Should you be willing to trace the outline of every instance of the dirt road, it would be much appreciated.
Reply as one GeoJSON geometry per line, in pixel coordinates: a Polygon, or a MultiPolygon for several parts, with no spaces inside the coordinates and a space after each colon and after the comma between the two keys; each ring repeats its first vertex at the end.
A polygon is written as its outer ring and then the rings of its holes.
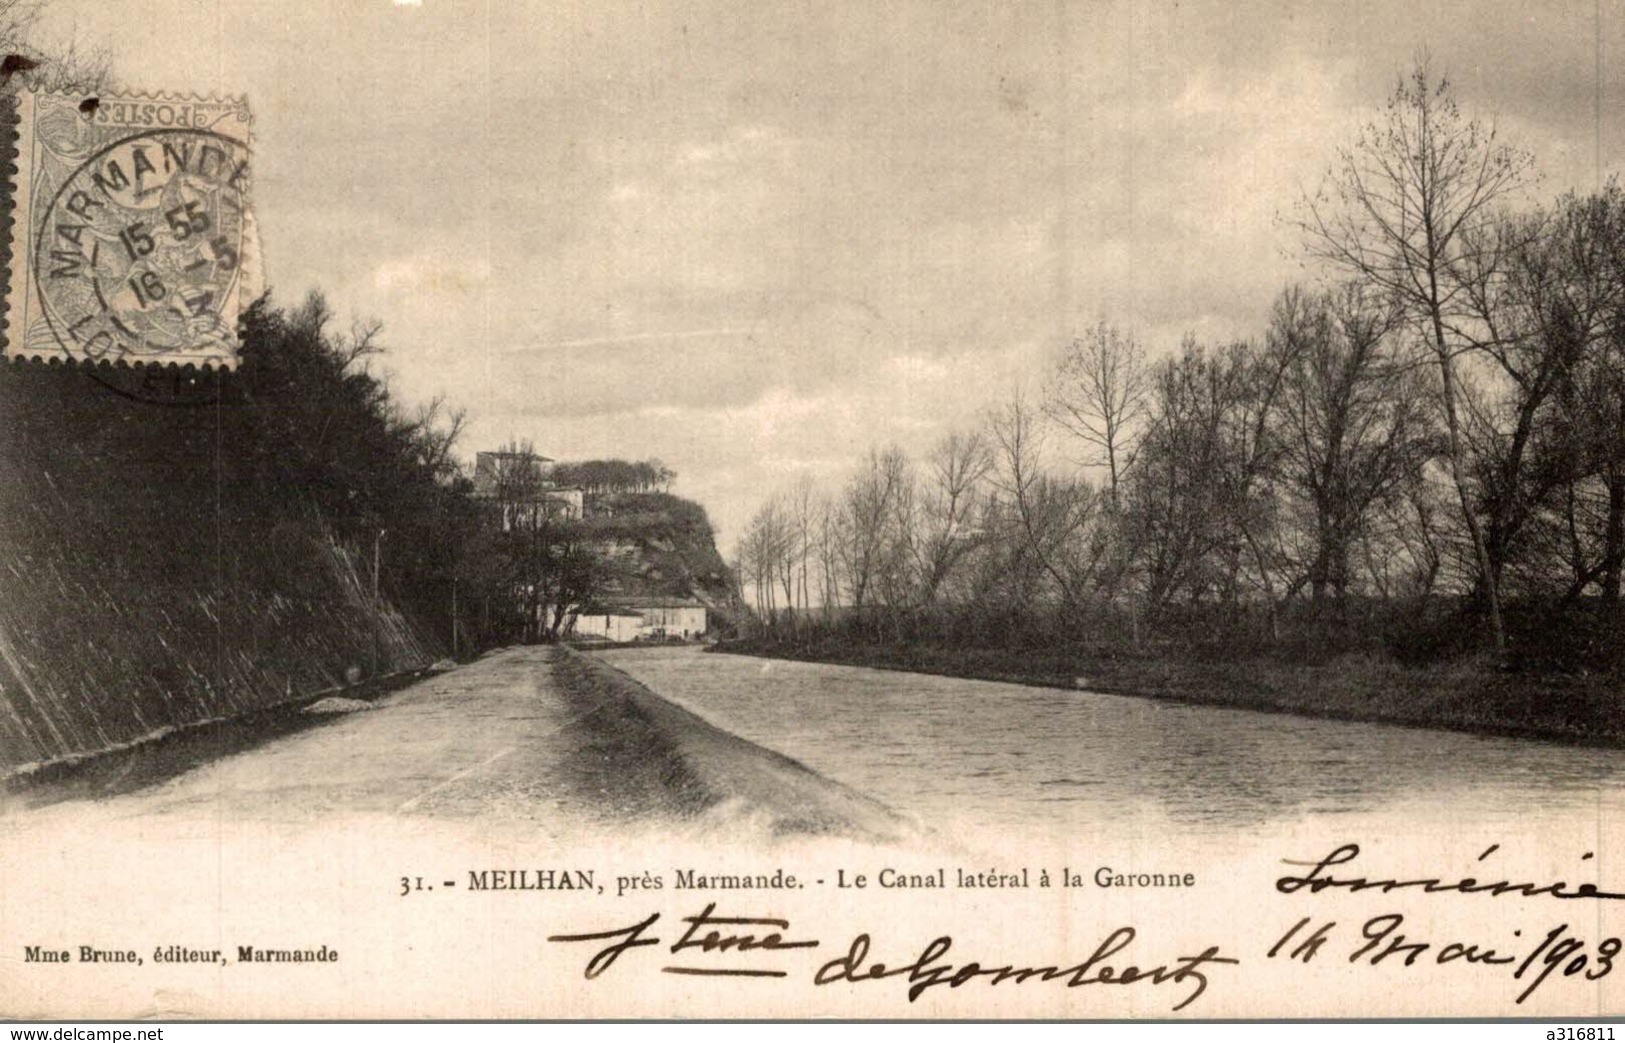
{"type": "Polygon", "coordinates": [[[503,650],[454,670],[433,676],[350,712],[318,716],[309,726],[206,764],[155,785],[129,790],[127,777],[115,774],[104,783],[63,780],[73,799],[44,808],[25,815],[75,815],[86,803],[119,820],[178,815],[234,822],[325,823],[352,817],[420,817],[522,825],[557,837],[641,823],[655,828],[727,820],[770,834],[832,834],[885,840],[897,834],[897,820],[885,808],[781,756],[713,728],[593,658],[562,649],[528,647],[503,650]]]}

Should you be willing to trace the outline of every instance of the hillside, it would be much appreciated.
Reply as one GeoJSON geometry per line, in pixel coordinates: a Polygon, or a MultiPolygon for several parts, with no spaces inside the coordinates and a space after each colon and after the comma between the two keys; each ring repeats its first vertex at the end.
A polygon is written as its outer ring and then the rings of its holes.
{"type": "Polygon", "coordinates": [[[281,474],[294,458],[294,445],[277,434],[295,405],[273,378],[287,342],[256,327],[238,373],[170,377],[199,387],[164,397],[147,389],[164,374],[15,363],[0,366],[0,657],[0,777],[22,767],[108,750],[205,720],[226,718],[344,684],[348,673],[382,673],[423,664],[444,653],[434,636],[386,584],[384,598],[372,598],[368,563],[336,513],[325,511],[312,487],[281,474]]]}
{"type": "Polygon", "coordinates": [[[670,493],[617,491],[589,494],[584,503],[584,528],[610,566],[611,577],[604,588],[607,595],[694,598],[720,614],[731,615],[732,594],[727,567],[716,548],[713,530],[703,506],[670,493]]]}

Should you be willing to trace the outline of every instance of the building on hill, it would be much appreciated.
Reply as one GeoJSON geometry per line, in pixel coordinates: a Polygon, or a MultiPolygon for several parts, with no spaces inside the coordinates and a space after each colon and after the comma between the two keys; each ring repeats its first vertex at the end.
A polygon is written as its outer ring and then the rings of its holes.
{"type": "Polygon", "coordinates": [[[709,625],[708,612],[705,605],[692,599],[661,597],[622,597],[607,600],[593,610],[578,613],[572,626],[575,636],[600,638],[614,642],[630,642],[642,640],[686,640],[697,639],[705,634],[709,625]]]}
{"type": "Polygon", "coordinates": [[[476,452],[475,486],[491,486],[506,478],[522,474],[536,480],[551,479],[558,461],[532,452],[505,450],[476,452]]]}
{"type": "Polygon", "coordinates": [[[503,514],[503,528],[531,527],[548,518],[580,519],[585,505],[581,488],[559,484],[555,476],[556,461],[533,453],[509,451],[482,451],[477,453],[472,494],[477,498],[500,504],[503,514]]]}

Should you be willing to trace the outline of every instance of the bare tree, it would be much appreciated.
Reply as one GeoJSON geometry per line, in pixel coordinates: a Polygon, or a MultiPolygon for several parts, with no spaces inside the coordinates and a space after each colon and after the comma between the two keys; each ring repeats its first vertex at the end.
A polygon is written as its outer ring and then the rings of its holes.
{"type": "Polygon", "coordinates": [[[759,614],[760,608],[758,590],[759,577],[758,572],[758,563],[755,556],[751,532],[748,530],[736,540],[732,561],[732,566],[736,590],[736,599],[741,606],[747,610],[753,610],[753,614],[759,614]]]}
{"type": "Polygon", "coordinates": [[[977,524],[983,499],[982,486],[993,468],[993,459],[985,436],[980,432],[953,432],[937,443],[926,460],[924,486],[918,500],[919,515],[913,547],[919,583],[919,598],[922,604],[933,603],[956,566],[986,539],[986,532],[977,524]]]}
{"type": "Polygon", "coordinates": [[[1594,570],[1604,602],[1611,608],[1619,605],[1622,595],[1622,581],[1625,577],[1625,307],[1600,351],[1585,372],[1580,397],[1583,402],[1584,429],[1597,481],[1601,487],[1601,551],[1594,570]]]}
{"type": "Polygon", "coordinates": [[[845,538],[839,548],[852,606],[860,610],[871,602],[895,551],[896,518],[910,477],[907,457],[899,448],[892,447],[883,451],[871,450],[863,468],[848,482],[840,502],[841,524],[845,538]]]}
{"type": "Polygon", "coordinates": [[[41,91],[94,94],[107,90],[113,85],[111,54],[105,47],[93,46],[77,39],[70,39],[64,43],[42,42],[38,39],[38,24],[45,5],[41,0],[0,0],[0,52],[25,59],[28,64],[9,83],[0,85],[0,90],[22,86],[41,91]]]}
{"type": "MultiPolygon", "coordinates": [[[[1052,585],[1061,605],[1075,616],[1081,612],[1100,561],[1087,537],[1101,507],[1095,490],[1085,481],[1054,475],[1045,469],[1042,417],[1019,392],[990,414],[987,428],[995,461],[990,473],[993,486],[1007,506],[1010,530],[1003,537],[1017,542],[1052,585]]],[[[1026,592],[1027,601],[1038,601],[1037,589],[1026,592]]]]}
{"type": "Polygon", "coordinates": [[[821,608],[826,621],[832,619],[834,612],[841,605],[841,560],[839,548],[844,546],[844,531],[841,512],[835,501],[825,494],[820,497],[816,506],[818,526],[818,568],[821,608]]]}
{"type": "Polygon", "coordinates": [[[1373,302],[1360,283],[1352,283],[1320,295],[1290,287],[1276,299],[1265,351],[1278,360],[1286,376],[1275,417],[1280,451],[1275,470],[1285,493],[1305,505],[1310,531],[1306,534],[1307,560],[1291,589],[1307,584],[1316,603],[1329,593],[1342,598],[1352,578],[1351,552],[1368,534],[1374,508],[1422,470],[1431,452],[1431,433],[1422,408],[1422,388],[1416,372],[1395,358],[1393,348],[1394,311],[1380,302],[1373,302]]]}
{"type": "Polygon", "coordinates": [[[444,396],[436,396],[427,403],[419,406],[404,427],[420,464],[442,482],[448,482],[460,472],[452,452],[466,425],[467,414],[464,408],[448,409],[444,396]]]}
{"type": "Polygon", "coordinates": [[[783,585],[788,605],[792,584],[793,544],[794,534],[784,509],[782,496],[775,495],[762,505],[753,516],[741,543],[739,554],[754,595],[758,613],[771,623],[778,612],[778,588],[783,585]]]}
{"type": "Polygon", "coordinates": [[[378,319],[358,320],[352,321],[349,335],[334,338],[335,350],[338,356],[341,370],[348,372],[353,370],[356,363],[383,354],[383,347],[379,337],[383,331],[383,323],[378,319]]]}
{"type": "Polygon", "coordinates": [[[1257,586],[1274,605],[1275,580],[1284,556],[1277,546],[1277,506],[1269,484],[1280,453],[1274,420],[1286,379],[1285,360],[1240,341],[1212,351],[1188,336],[1179,355],[1162,361],[1153,372],[1148,419],[1135,475],[1125,488],[1123,527],[1143,578],[1148,610],[1154,615],[1173,602],[1182,590],[1194,603],[1211,594],[1227,602],[1238,600],[1245,586],[1257,586]]]}
{"type": "Polygon", "coordinates": [[[1446,425],[1450,474],[1474,548],[1495,649],[1504,656],[1506,645],[1499,593],[1466,464],[1456,358],[1475,344],[1461,276],[1469,267],[1481,271],[1497,267],[1497,258],[1479,253],[1502,246],[1494,237],[1475,234],[1495,218],[1495,211],[1532,176],[1530,155],[1498,140],[1494,129],[1462,115],[1444,77],[1434,77],[1425,54],[1397,84],[1382,115],[1367,126],[1352,147],[1341,150],[1319,193],[1305,199],[1301,226],[1311,253],[1390,296],[1427,342],[1440,374],[1440,402],[1446,425]]]}
{"type": "Polygon", "coordinates": [[[787,495],[787,503],[794,529],[797,573],[795,607],[804,614],[810,604],[809,568],[814,542],[814,523],[817,505],[817,492],[815,483],[810,475],[803,474],[797,478],[787,495]]]}
{"type": "Polygon", "coordinates": [[[1100,454],[1086,462],[1107,467],[1110,494],[1115,503],[1120,481],[1133,462],[1133,435],[1136,425],[1144,419],[1148,379],[1140,346],[1131,335],[1102,321],[1082,336],[1073,340],[1051,374],[1043,408],[1050,417],[1100,454]]]}
{"type": "Polygon", "coordinates": [[[1542,517],[1554,510],[1568,517],[1570,563],[1577,569],[1569,597],[1577,596],[1590,579],[1579,542],[1575,498],[1556,505],[1584,476],[1585,454],[1575,440],[1577,378],[1616,310],[1619,293],[1607,257],[1610,238],[1606,210],[1588,207],[1572,197],[1552,211],[1506,217],[1478,233],[1507,245],[1478,253],[1505,257],[1497,270],[1469,267],[1463,282],[1483,331],[1478,356],[1490,361],[1480,379],[1469,434],[1480,491],[1487,553],[1497,588],[1505,589],[1507,568],[1518,558],[1537,589],[1548,581],[1549,549],[1542,547],[1542,517]]]}
{"type": "MultiPolygon", "coordinates": [[[[1563,560],[1569,585],[1563,600],[1573,600],[1593,584],[1600,584],[1604,601],[1613,605],[1619,598],[1620,574],[1625,562],[1625,193],[1614,182],[1589,197],[1565,196],[1542,223],[1543,236],[1522,246],[1502,293],[1513,334],[1496,346],[1495,359],[1507,377],[1503,424],[1495,433],[1490,471],[1491,559],[1500,564],[1510,561],[1525,526],[1545,532],[1523,542],[1548,546],[1563,560]]],[[[1534,579],[1545,579],[1545,562],[1533,562],[1534,579]]]]}
{"type": "Polygon", "coordinates": [[[802,531],[798,523],[794,498],[790,493],[776,495],[773,501],[774,532],[771,547],[774,558],[773,568],[783,593],[786,614],[794,621],[797,604],[797,566],[803,560],[802,531]]]}

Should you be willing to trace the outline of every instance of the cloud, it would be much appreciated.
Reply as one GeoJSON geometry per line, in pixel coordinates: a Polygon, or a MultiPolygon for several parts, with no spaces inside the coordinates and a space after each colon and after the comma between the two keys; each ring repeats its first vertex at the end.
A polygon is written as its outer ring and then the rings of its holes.
{"type": "Polygon", "coordinates": [[[1279,285],[1299,275],[1295,233],[1281,220],[1425,43],[1471,109],[1535,151],[1548,176],[1540,194],[1581,185],[1625,163],[1622,11],[1577,0],[1521,10],[1487,0],[1370,0],[1362,5],[1102,2],[1020,5],[905,3],[552,5],[423,5],[406,15],[389,5],[225,5],[201,26],[186,4],[158,5],[139,24],[116,4],[53,0],[45,18],[124,48],[123,65],[146,86],[249,92],[258,113],[256,194],[271,280],[284,300],[319,286],[342,312],[382,318],[397,388],[409,398],[445,391],[474,418],[465,450],[528,436],[551,455],[666,455],[727,529],[785,475],[803,471],[834,479],[873,442],[896,441],[915,451],[1042,369],[1044,359],[1097,317],[1127,324],[1153,349],[1170,350],[1187,329],[1214,340],[1259,333],[1279,285]]]}
{"type": "Polygon", "coordinates": [[[423,250],[409,256],[391,259],[378,264],[372,272],[372,288],[385,300],[409,297],[466,297],[483,292],[488,285],[491,272],[488,260],[477,257],[454,258],[441,251],[423,250]]]}

